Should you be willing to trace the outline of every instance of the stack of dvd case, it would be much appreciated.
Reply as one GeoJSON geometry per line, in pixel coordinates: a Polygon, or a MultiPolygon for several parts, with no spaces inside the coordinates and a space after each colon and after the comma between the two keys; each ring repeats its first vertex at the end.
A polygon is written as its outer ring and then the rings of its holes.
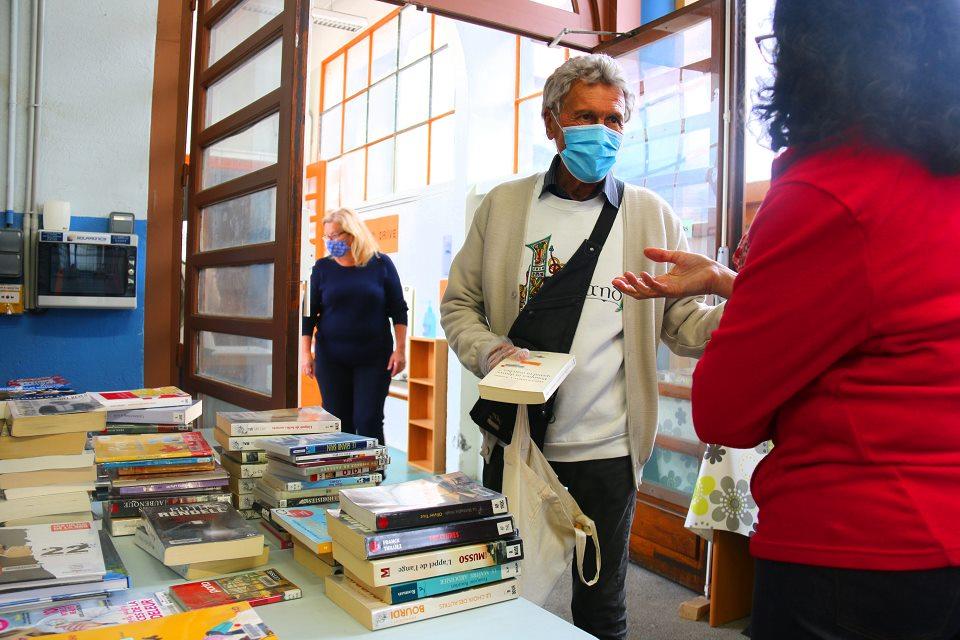
{"type": "Polygon", "coordinates": [[[343,574],[326,577],[326,595],[371,631],[518,598],[518,584],[524,547],[503,495],[483,487],[460,472],[372,488],[344,489],[340,495],[340,509],[328,511],[326,523],[332,542],[332,556],[343,567],[343,574]]]}
{"type": "Polygon", "coordinates": [[[388,461],[387,449],[373,438],[338,432],[320,434],[279,436],[265,439],[262,443],[267,456],[265,473],[256,481],[254,492],[254,507],[261,515],[264,527],[283,541],[286,546],[293,546],[293,533],[273,517],[270,510],[307,507],[338,502],[340,490],[347,487],[374,487],[382,482],[384,469],[388,461]]]}

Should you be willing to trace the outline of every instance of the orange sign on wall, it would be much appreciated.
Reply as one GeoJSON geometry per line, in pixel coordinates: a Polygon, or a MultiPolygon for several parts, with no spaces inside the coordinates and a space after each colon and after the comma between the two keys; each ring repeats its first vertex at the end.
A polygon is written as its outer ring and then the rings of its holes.
{"type": "Polygon", "coordinates": [[[379,244],[380,250],[384,253],[396,253],[398,249],[399,221],[399,215],[391,215],[367,220],[365,222],[379,244]]]}

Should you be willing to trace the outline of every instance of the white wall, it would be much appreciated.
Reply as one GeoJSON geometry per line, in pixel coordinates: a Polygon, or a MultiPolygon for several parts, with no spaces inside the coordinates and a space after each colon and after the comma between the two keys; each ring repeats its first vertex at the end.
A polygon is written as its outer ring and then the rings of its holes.
{"type": "MultiPolygon", "coordinates": [[[[111,210],[130,211],[142,219],[146,218],[150,129],[157,8],[156,0],[47,0],[44,18],[44,56],[38,178],[36,189],[37,200],[62,199],[70,201],[75,216],[106,216],[111,210]]],[[[16,0],[20,9],[20,50],[18,106],[16,209],[22,212],[26,174],[26,132],[29,91],[29,46],[31,10],[30,0],[16,0]]],[[[9,2],[0,6],[0,85],[0,136],[5,146],[7,135],[9,2]]],[[[0,173],[0,193],[6,193],[6,166],[0,173]]]]}

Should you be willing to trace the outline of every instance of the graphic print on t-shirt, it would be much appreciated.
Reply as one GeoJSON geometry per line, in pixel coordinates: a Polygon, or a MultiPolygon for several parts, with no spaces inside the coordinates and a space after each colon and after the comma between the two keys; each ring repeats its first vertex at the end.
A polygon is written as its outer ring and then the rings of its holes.
{"type": "MultiPolygon", "coordinates": [[[[548,278],[553,276],[564,267],[567,261],[561,261],[555,254],[555,248],[551,242],[552,234],[544,238],[526,245],[530,252],[530,262],[525,275],[525,281],[519,285],[519,310],[523,309],[529,299],[534,297],[548,278]]],[[[609,285],[591,284],[585,298],[614,304],[616,313],[622,312],[622,292],[609,285]]]]}

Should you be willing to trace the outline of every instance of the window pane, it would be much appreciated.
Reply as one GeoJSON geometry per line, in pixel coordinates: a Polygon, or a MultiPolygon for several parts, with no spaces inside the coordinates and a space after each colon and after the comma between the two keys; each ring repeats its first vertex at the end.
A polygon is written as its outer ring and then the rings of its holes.
{"type": "Polygon", "coordinates": [[[371,81],[375,82],[396,70],[397,65],[399,20],[394,18],[373,32],[373,41],[371,81]]]}
{"type": "Polygon", "coordinates": [[[270,263],[239,266],[203,268],[199,270],[198,289],[198,314],[205,315],[256,318],[271,318],[273,314],[273,297],[274,265],[270,263]]]}
{"type": "Polygon", "coordinates": [[[449,43],[454,39],[456,26],[453,20],[440,16],[434,15],[434,50],[438,50],[449,43]]]}
{"type": "Polygon", "coordinates": [[[565,49],[560,47],[550,48],[541,43],[535,42],[527,38],[521,38],[520,61],[520,97],[526,96],[536,92],[542,91],[546,80],[565,60],[565,49]]]}
{"type": "Polygon", "coordinates": [[[369,39],[365,38],[347,50],[347,79],[346,90],[347,96],[352,95],[368,86],[369,52],[369,39]]]}
{"type": "Polygon", "coordinates": [[[341,206],[354,207],[364,201],[365,163],[365,149],[360,149],[344,156],[341,160],[340,182],[341,206]]]}
{"type": "Polygon", "coordinates": [[[199,331],[196,374],[268,395],[272,393],[272,340],[213,332],[199,331]]]}
{"type": "Polygon", "coordinates": [[[394,75],[373,86],[369,92],[369,118],[368,131],[369,141],[377,140],[396,131],[395,123],[396,117],[396,93],[397,77],[394,75]]]}
{"type": "Polygon", "coordinates": [[[279,114],[273,114],[243,131],[205,148],[202,153],[202,188],[207,188],[247,174],[277,162],[277,152],[279,125],[279,114]]]}
{"type": "Polygon", "coordinates": [[[395,138],[390,138],[368,148],[367,185],[367,200],[372,200],[392,194],[394,189],[394,162],[395,138]]]}
{"type": "Polygon", "coordinates": [[[211,28],[207,66],[212,65],[239,44],[282,12],[284,5],[284,0],[245,0],[236,7],[230,11],[211,28]]]}
{"type": "Polygon", "coordinates": [[[340,190],[341,159],[329,161],[326,165],[325,192],[325,200],[324,205],[326,210],[333,210],[341,207],[340,190]]]}
{"type": "Polygon", "coordinates": [[[341,132],[343,127],[342,114],[342,106],[338,106],[323,114],[321,119],[320,142],[320,159],[325,160],[340,155],[341,151],[341,132]]]}
{"type": "Polygon", "coordinates": [[[323,108],[327,109],[343,100],[344,62],[344,57],[342,54],[326,64],[324,74],[324,87],[323,108]]]}
{"type": "Polygon", "coordinates": [[[642,474],[642,482],[661,486],[691,496],[693,492],[699,470],[700,458],[673,451],[670,451],[659,446],[655,446],[648,461],[644,466],[642,474]]]}
{"type": "Polygon", "coordinates": [[[277,189],[274,187],[225,201],[200,210],[200,251],[206,251],[274,241],[277,189]]]}
{"type": "Polygon", "coordinates": [[[431,90],[432,98],[431,116],[435,117],[454,110],[456,82],[453,66],[452,52],[447,48],[433,55],[432,84],[431,90]]]}
{"type": "Polygon", "coordinates": [[[343,141],[344,151],[348,151],[363,145],[366,141],[367,94],[364,93],[345,104],[345,114],[343,127],[344,131],[344,136],[343,141]]]}
{"type": "Polygon", "coordinates": [[[556,152],[556,147],[554,143],[547,139],[544,124],[541,115],[541,99],[537,97],[521,102],[519,110],[518,145],[518,175],[525,175],[546,170],[556,152]]]}
{"type": "Polygon", "coordinates": [[[455,143],[454,116],[448,116],[432,123],[432,129],[430,137],[431,148],[430,161],[430,184],[438,184],[450,181],[454,179],[455,161],[454,155],[455,143]]]}
{"type": "Polygon", "coordinates": [[[430,61],[427,59],[400,72],[399,78],[397,128],[402,129],[417,123],[426,121],[429,117],[430,95],[430,61]]]}
{"type": "Polygon", "coordinates": [[[427,126],[421,126],[397,136],[396,141],[397,148],[396,161],[397,191],[399,192],[424,187],[426,182],[427,148],[427,126]]]}
{"type": "Polygon", "coordinates": [[[401,67],[421,58],[430,52],[431,38],[431,26],[430,15],[424,11],[417,11],[413,6],[402,10],[400,26],[400,63],[401,67]]]}
{"type": "Polygon", "coordinates": [[[279,39],[210,86],[206,94],[206,110],[204,126],[208,126],[235,112],[280,86],[281,50],[281,41],[279,39]]]}

